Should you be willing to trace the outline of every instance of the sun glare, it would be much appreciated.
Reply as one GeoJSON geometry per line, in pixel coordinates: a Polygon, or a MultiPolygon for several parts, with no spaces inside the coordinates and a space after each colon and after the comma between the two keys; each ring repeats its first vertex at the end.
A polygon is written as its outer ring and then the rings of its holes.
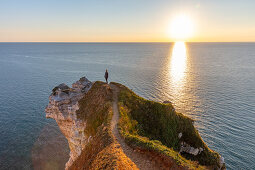
{"type": "Polygon", "coordinates": [[[185,41],[193,35],[194,27],[193,23],[190,17],[187,15],[181,14],[183,15],[176,16],[172,21],[170,24],[169,29],[169,34],[170,38],[174,39],[176,41],[185,41]]]}
{"type": "Polygon", "coordinates": [[[171,63],[171,73],[172,81],[175,83],[179,83],[179,81],[181,81],[185,74],[186,64],[187,57],[186,46],[184,42],[175,42],[172,52],[171,63]]]}

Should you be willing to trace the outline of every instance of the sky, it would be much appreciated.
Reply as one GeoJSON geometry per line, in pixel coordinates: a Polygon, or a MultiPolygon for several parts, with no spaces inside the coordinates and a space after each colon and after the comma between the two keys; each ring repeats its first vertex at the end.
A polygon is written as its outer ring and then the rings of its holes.
{"type": "Polygon", "coordinates": [[[177,40],[168,33],[172,22],[176,16],[183,14],[189,16],[193,26],[193,31],[191,36],[184,41],[194,42],[255,42],[255,0],[72,0],[0,0],[0,42],[172,42],[177,40]]]}

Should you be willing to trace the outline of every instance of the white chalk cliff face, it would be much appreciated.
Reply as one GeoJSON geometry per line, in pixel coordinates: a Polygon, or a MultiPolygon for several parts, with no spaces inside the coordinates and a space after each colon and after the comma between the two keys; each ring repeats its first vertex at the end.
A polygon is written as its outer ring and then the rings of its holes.
{"type": "Polygon", "coordinates": [[[86,126],[86,123],[81,121],[77,118],[76,112],[79,108],[78,102],[87,92],[91,87],[93,83],[83,76],[80,80],[72,84],[72,88],[69,88],[66,84],[61,84],[53,89],[52,93],[49,97],[49,103],[45,110],[46,114],[46,118],[50,118],[55,119],[60,129],[66,138],[67,138],[70,150],[70,156],[69,160],[66,164],[65,168],[68,169],[81,153],[85,146],[87,142],[89,137],[85,135],[84,130],[86,126]]]}

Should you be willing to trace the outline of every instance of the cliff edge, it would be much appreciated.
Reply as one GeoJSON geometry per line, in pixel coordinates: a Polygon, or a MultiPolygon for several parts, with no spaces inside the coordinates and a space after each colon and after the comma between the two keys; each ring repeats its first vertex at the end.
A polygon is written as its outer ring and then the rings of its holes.
{"type": "Polygon", "coordinates": [[[140,97],[123,85],[116,83],[107,84],[99,81],[90,82],[87,78],[83,77],[73,84],[71,88],[64,84],[61,84],[53,89],[49,99],[49,103],[45,110],[47,118],[51,118],[55,119],[60,129],[68,141],[70,152],[70,156],[69,160],[66,164],[66,169],[167,169],[224,169],[224,159],[217,153],[208,148],[193,125],[193,120],[180,113],[177,113],[170,102],[161,103],[147,100],[140,97]]]}

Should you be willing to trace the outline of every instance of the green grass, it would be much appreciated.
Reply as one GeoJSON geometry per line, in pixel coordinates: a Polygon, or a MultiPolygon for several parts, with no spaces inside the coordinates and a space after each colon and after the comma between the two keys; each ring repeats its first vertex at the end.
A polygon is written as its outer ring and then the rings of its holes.
{"type": "Polygon", "coordinates": [[[112,104],[112,92],[109,86],[102,82],[98,81],[93,84],[93,85],[86,95],[82,98],[79,102],[80,109],[77,111],[77,115],[79,119],[86,121],[86,127],[85,131],[86,135],[91,136],[95,135],[97,131],[97,128],[104,123],[106,123],[108,111],[112,104]]]}
{"type": "Polygon", "coordinates": [[[133,163],[128,159],[120,148],[121,147],[116,147],[116,142],[113,137],[111,130],[111,121],[113,113],[112,110],[112,92],[109,86],[105,83],[97,81],[93,85],[86,95],[79,101],[80,108],[77,112],[77,117],[86,123],[85,133],[87,137],[92,136],[91,140],[87,143],[85,147],[82,151],[80,156],[73,163],[69,169],[71,170],[75,170],[100,169],[134,169],[133,167],[134,163],[133,163]]]}
{"type": "MultiPolygon", "coordinates": [[[[85,134],[88,136],[92,136],[92,140],[88,143],[78,158],[72,165],[70,169],[74,170],[83,169],[94,169],[91,167],[94,161],[97,161],[96,156],[107,147],[113,143],[113,138],[110,127],[110,124],[112,116],[112,92],[108,85],[102,82],[97,81],[93,84],[91,88],[88,92],[79,102],[79,108],[80,108],[77,112],[77,117],[85,122],[86,122],[85,134]]],[[[104,163],[103,161],[100,162],[104,163]]]]}
{"type": "Polygon", "coordinates": [[[198,132],[193,125],[193,120],[184,115],[180,113],[175,112],[173,106],[170,104],[164,104],[152,101],[146,100],[136,95],[136,94],[126,87],[117,83],[112,83],[120,87],[119,99],[119,103],[120,117],[119,126],[121,135],[125,138],[126,142],[134,146],[155,151],[159,153],[170,157],[176,160],[180,165],[188,167],[191,169],[198,168],[194,161],[198,161],[200,165],[203,165],[213,167],[218,167],[218,162],[219,154],[209,149],[203,141],[200,136],[198,132]],[[200,154],[195,156],[188,154],[179,155],[178,152],[180,148],[180,143],[184,141],[192,146],[197,148],[201,147],[205,150],[200,154]],[[183,134],[181,139],[178,138],[178,134],[181,132],[183,134]]]}

